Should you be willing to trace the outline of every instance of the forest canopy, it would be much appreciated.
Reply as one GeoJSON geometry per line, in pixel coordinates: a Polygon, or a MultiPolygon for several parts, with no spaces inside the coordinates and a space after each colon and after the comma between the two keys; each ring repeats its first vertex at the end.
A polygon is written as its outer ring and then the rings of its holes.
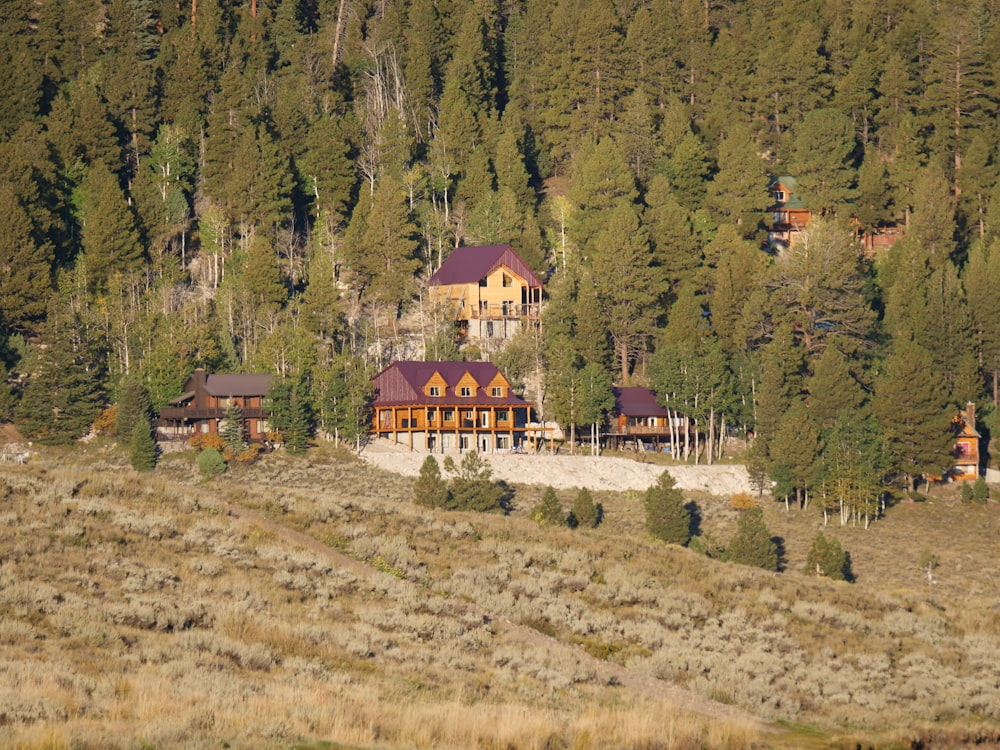
{"type": "Polygon", "coordinates": [[[0,331],[5,379],[0,408],[51,435],[48,400],[73,398],[60,412],[74,437],[101,406],[117,399],[126,378],[139,377],[157,409],[176,396],[192,368],[279,374],[306,396],[316,429],[357,431],[344,400],[363,397],[366,377],[398,356],[455,354],[450,322],[427,304],[426,280],[458,245],[509,243],[547,281],[547,309],[542,329],[497,351],[465,350],[500,361],[513,381],[539,383],[535,406],[565,421],[563,389],[607,380],[649,385],[710,436],[732,427],[755,434],[755,460],[795,494],[842,483],[827,446],[860,451],[884,477],[947,465],[950,446],[935,432],[917,454],[905,456],[879,436],[934,423],[973,400],[988,424],[994,419],[1000,373],[998,132],[1000,21],[989,4],[810,0],[793,4],[691,0],[241,0],[43,0],[12,0],[0,36],[0,59],[7,74],[0,103],[0,331]],[[803,242],[776,250],[766,245],[770,179],[791,174],[813,217],[803,242]],[[897,227],[902,239],[874,256],[860,252],[859,235],[897,227]]]}

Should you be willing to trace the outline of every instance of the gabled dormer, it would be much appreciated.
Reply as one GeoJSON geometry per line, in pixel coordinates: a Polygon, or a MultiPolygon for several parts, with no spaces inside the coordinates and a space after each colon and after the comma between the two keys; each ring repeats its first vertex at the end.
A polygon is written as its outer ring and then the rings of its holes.
{"type": "Polygon", "coordinates": [[[479,388],[479,384],[473,376],[469,372],[465,372],[455,385],[455,395],[461,398],[474,398],[477,394],[479,388]]]}
{"type": "Polygon", "coordinates": [[[445,396],[448,385],[443,376],[436,370],[424,385],[424,395],[430,398],[440,398],[445,396]]]}
{"type": "Polygon", "coordinates": [[[498,372],[486,387],[486,395],[495,398],[506,398],[509,392],[510,385],[504,376],[498,372]]]}

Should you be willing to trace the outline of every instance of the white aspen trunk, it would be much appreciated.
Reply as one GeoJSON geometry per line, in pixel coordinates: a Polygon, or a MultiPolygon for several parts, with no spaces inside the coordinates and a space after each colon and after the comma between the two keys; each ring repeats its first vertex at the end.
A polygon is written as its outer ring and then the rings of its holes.
{"type": "Polygon", "coordinates": [[[803,502],[802,509],[804,510],[808,508],[809,500],[809,492],[807,487],[803,492],[803,502]]]}
{"type": "Polygon", "coordinates": [[[694,462],[696,465],[699,464],[700,456],[700,437],[698,429],[698,423],[695,419],[694,426],[694,462]]]}
{"type": "Polygon", "coordinates": [[[707,433],[707,465],[713,465],[715,442],[715,436],[714,432],[715,428],[715,413],[713,407],[710,411],[707,433]]]}
{"type": "Polygon", "coordinates": [[[725,440],[726,430],[726,420],[724,414],[720,414],[720,423],[718,444],[717,453],[717,460],[722,460],[723,448],[725,440]]]}
{"type": "Polygon", "coordinates": [[[686,463],[690,456],[690,421],[685,417],[684,424],[684,448],[683,459],[686,463]]]}

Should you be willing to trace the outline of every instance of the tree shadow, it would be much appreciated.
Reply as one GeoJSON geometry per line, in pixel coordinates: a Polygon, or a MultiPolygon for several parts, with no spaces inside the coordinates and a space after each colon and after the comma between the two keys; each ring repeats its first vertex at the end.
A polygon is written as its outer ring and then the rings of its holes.
{"type": "Polygon", "coordinates": [[[852,569],[852,562],[850,553],[844,550],[844,560],[842,572],[846,582],[853,583],[857,580],[852,569]]]}
{"type": "Polygon", "coordinates": [[[778,536],[771,537],[771,542],[775,545],[775,549],[777,556],[777,572],[785,572],[787,562],[785,545],[783,537],[778,536]]]}
{"type": "Polygon", "coordinates": [[[689,514],[689,538],[697,537],[701,535],[702,514],[696,502],[693,500],[684,505],[689,514]]]}
{"type": "Polygon", "coordinates": [[[515,489],[505,481],[499,479],[496,483],[498,490],[497,507],[504,515],[508,515],[512,511],[514,507],[515,489]]]}

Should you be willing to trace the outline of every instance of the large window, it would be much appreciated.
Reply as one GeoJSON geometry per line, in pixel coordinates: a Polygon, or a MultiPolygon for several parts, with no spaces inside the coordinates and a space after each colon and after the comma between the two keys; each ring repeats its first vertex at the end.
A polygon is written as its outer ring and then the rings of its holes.
{"type": "Polygon", "coordinates": [[[440,392],[440,386],[429,386],[429,397],[440,397],[441,393],[440,392]]]}
{"type": "Polygon", "coordinates": [[[495,398],[499,398],[503,397],[503,388],[498,386],[493,386],[491,389],[491,396],[495,398]]]}
{"type": "Polygon", "coordinates": [[[471,387],[467,386],[462,386],[459,390],[459,395],[462,397],[472,397],[472,391],[471,387]]]}

